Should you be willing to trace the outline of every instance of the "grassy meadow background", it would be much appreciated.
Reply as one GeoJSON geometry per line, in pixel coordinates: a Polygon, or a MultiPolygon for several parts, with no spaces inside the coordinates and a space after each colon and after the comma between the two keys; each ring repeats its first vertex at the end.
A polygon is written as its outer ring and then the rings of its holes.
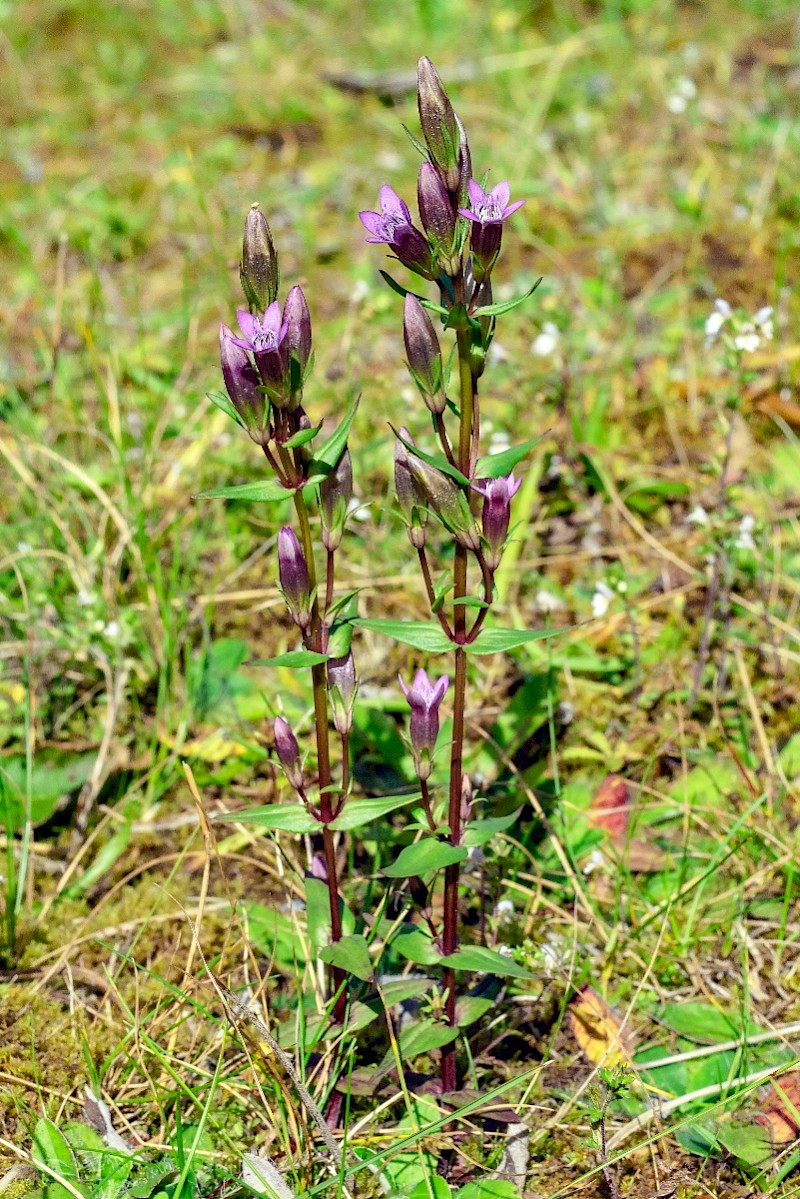
{"type": "MultiPolygon", "coordinates": [[[[627,1048],[662,1056],[733,1040],[739,1047],[687,1060],[653,1080],[661,1099],[712,1091],[626,1133],[615,1165],[623,1195],[796,1193],[797,1085],[781,1141],[764,1073],[793,1064],[800,1007],[798,838],[800,603],[800,300],[800,32],[794,4],[775,2],[379,0],[158,0],[90,6],[73,0],[0,1],[0,836],[0,1154],[9,1168],[28,1158],[37,1119],[78,1120],[87,1084],[109,1104],[115,1129],[151,1161],[151,1194],[232,1194],[242,1152],[269,1151],[299,1191],[336,1188],[281,1072],[227,1032],[185,916],[188,911],[215,974],[263,1002],[277,1028],[321,1003],[317,968],[303,966],[302,845],[239,826],[197,820],[284,795],[271,755],[271,716],[307,725],[308,695],[300,677],[256,664],[295,645],[275,577],[276,507],[195,500],[202,489],[261,477],[259,452],[205,397],[220,386],[217,333],[240,303],[238,262],[244,213],[257,199],[270,219],[285,288],[301,281],[311,308],[317,357],[306,406],[333,422],[353,393],[363,393],[351,440],[359,504],[346,537],[346,580],[361,591],[361,615],[425,618],[425,601],[391,497],[391,422],[426,428],[403,365],[400,299],[381,283],[382,247],[366,246],[356,211],[374,206],[383,181],[412,201],[419,157],[401,127],[415,128],[414,67],[420,54],[432,57],[469,132],[475,167],[528,201],[507,227],[494,296],[507,299],[544,277],[532,300],[499,320],[483,401],[492,446],[542,435],[515,503],[513,543],[498,576],[503,624],[566,626],[563,636],[481,663],[470,698],[470,769],[503,812],[524,804],[521,823],[486,856],[487,936],[508,944],[535,975],[474,1029],[468,1084],[476,1092],[496,1087],[530,1127],[530,1195],[602,1194],[589,1100],[597,1064],[564,1012],[577,987],[590,986],[623,1022],[627,1048]],[[705,323],[718,296],[748,313],[772,305],[776,337],[728,370],[719,345],[705,345],[705,323]],[[626,778],[633,815],[616,846],[585,812],[607,775],[626,778]],[[720,600],[706,621],[710,561],[724,545],[720,600]],[[752,1150],[753,1113],[765,1114],[776,1146],[752,1150]],[[728,412],[734,418],[725,501],[718,500],[728,412]]],[[[412,650],[360,634],[357,785],[368,794],[412,779],[396,675],[419,664],[412,650]]],[[[430,1099],[388,1103],[360,1131],[366,1152],[411,1138],[394,1183],[407,1194],[450,1148],[437,1111],[430,1099]]],[[[479,1124],[454,1160],[463,1182],[497,1168],[505,1131],[479,1124]]],[[[368,909],[387,849],[379,829],[359,845],[352,906],[368,909]]],[[[643,1109],[617,1105],[608,1129],[621,1129],[643,1109]]]]}

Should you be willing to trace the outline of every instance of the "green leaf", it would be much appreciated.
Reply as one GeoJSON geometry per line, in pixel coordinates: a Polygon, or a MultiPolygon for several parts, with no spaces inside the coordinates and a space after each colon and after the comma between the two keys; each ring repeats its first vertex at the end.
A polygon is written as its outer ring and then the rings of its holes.
{"type": "Polygon", "coordinates": [[[408,794],[352,799],[347,800],[341,813],[329,826],[333,831],[351,831],[373,822],[421,798],[419,792],[408,793],[408,794]]]}
{"type": "Polygon", "coordinates": [[[465,1028],[474,1023],[496,1006],[496,1000],[467,995],[458,999],[456,1006],[456,1023],[459,1028],[465,1028]]]}
{"type": "Polygon", "coordinates": [[[296,448],[308,443],[316,436],[322,427],[323,422],[321,420],[315,427],[304,428],[299,430],[283,444],[286,449],[296,448]]]}
{"type": "Polygon", "coordinates": [[[36,1122],[33,1134],[32,1157],[34,1164],[41,1166],[52,1172],[47,1175],[46,1189],[50,1199],[61,1199],[55,1195],[56,1190],[68,1194],[65,1188],[53,1184],[53,1174],[59,1179],[75,1184],[78,1182],[78,1169],[75,1156],[68,1142],[57,1126],[50,1119],[42,1118],[36,1122]]]}
{"type": "Polygon", "coordinates": [[[340,941],[329,945],[321,949],[318,956],[323,962],[335,966],[364,981],[370,980],[373,975],[373,968],[365,938],[360,933],[342,937],[340,941]]]}
{"type": "Polygon", "coordinates": [[[519,1199],[519,1190],[510,1180],[487,1177],[482,1177],[466,1184],[457,1191],[454,1199],[519,1199]]]}
{"type": "Polygon", "coordinates": [[[34,826],[45,823],[58,807],[61,800],[78,790],[88,779],[96,760],[96,753],[75,754],[44,750],[34,756],[29,781],[27,761],[23,755],[0,760],[0,826],[6,830],[19,831],[24,827],[26,820],[28,787],[30,787],[30,819],[34,826]]]}
{"type": "Polygon", "coordinates": [[[227,394],[222,392],[209,392],[207,397],[214,405],[243,428],[247,428],[232,402],[227,394]]]}
{"type": "Polygon", "coordinates": [[[296,669],[309,668],[327,661],[329,655],[320,653],[303,648],[298,650],[289,652],[266,659],[256,660],[251,664],[261,666],[281,666],[296,669]]]}
{"type": "Polygon", "coordinates": [[[462,970],[528,979],[534,978],[531,972],[510,958],[490,948],[479,946],[467,946],[447,956],[440,956],[439,963],[462,970]]]}
{"type": "Polygon", "coordinates": [[[312,944],[318,953],[330,943],[331,935],[331,925],[330,894],[326,883],[308,874],[305,879],[306,911],[306,922],[309,936],[312,944]]]}
{"type": "Polygon", "coordinates": [[[409,1199],[451,1199],[452,1191],[445,1179],[439,1175],[433,1175],[422,1180],[411,1190],[409,1199]]]}
{"type": "Polygon", "coordinates": [[[384,868],[383,873],[389,878],[405,878],[423,875],[463,860],[467,857],[468,851],[464,846],[455,846],[432,837],[428,837],[404,848],[394,863],[384,868]]]}
{"type": "Polygon", "coordinates": [[[232,486],[214,488],[201,492],[193,498],[197,499],[220,498],[233,499],[243,502],[274,502],[290,499],[294,493],[294,489],[285,487],[276,480],[259,480],[244,484],[232,486]]]}
{"type": "Polygon", "coordinates": [[[500,302],[482,306],[474,310],[472,314],[474,318],[485,316],[495,316],[500,315],[511,310],[525,302],[535,291],[543,280],[541,276],[527,292],[520,296],[508,301],[500,302]]]}
{"type": "Polygon", "coordinates": [[[479,458],[476,465],[476,478],[499,478],[508,475],[519,462],[540,443],[546,434],[542,434],[538,437],[526,441],[499,453],[479,458]]]}
{"type": "MultiPolygon", "coordinates": [[[[428,653],[441,653],[452,652],[453,646],[438,622],[428,621],[408,621],[385,619],[358,618],[352,622],[358,626],[374,632],[380,633],[402,643],[428,653]]],[[[473,652],[494,652],[493,650],[481,651],[466,647],[473,652]]]]}
{"type": "Polygon", "coordinates": [[[721,1145],[739,1160],[750,1166],[757,1166],[772,1156],[772,1146],[768,1131],[756,1124],[721,1124],[717,1131],[717,1139],[721,1145]]]}
{"type": "Polygon", "coordinates": [[[482,845],[486,843],[499,833],[504,831],[513,825],[518,819],[522,808],[520,807],[508,816],[481,819],[470,821],[466,826],[463,837],[463,844],[470,848],[482,845]]]}
{"type": "Polygon", "coordinates": [[[438,454],[429,454],[423,451],[412,442],[401,435],[390,421],[390,427],[397,438],[411,454],[443,473],[449,476],[465,488],[470,488],[470,482],[458,469],[450,464],[444,455],[438,454]]]}
{"type": "MultiPolygon", "coordinates": [[[[569,631],[570,627],[533,630],[521,630],[493,627],[483,629],[474,642],[465,646],[465,650],[468,654],[481,655],[507,651],[529,643],[551,638],[569,631]]],[[[448,648],[452,649],[452,645],[448,641],[448,648]]]]}
{"type": "MultiPolygon", "coordinates": [[[[742,1026],[738,1019],[726,1015],[710,1004],[696,1001],[694,1002],[670,1003],[665,1005],[659,1015],[660,1021],[671,1029],[692,1040],[704,1044],[713,1044],[739,1038],[742,1034],[742,1026]]],[[[748,1022],[747,1031],[753,1033],[760,1031],[759,1025],[748,1022]]]]}
{"type": "Polygon", "coordinates": [[[413,929],[412,931],[398,934],[391,939],[391,948],[408,960],[417,964],[426,965],[438,964],[440,956],[430,935],[421,929],[413,929]]]}
{"type": "Polygon", "coordinates": [[[431,1020],[422,1020],[403,1031],[399,1039],[400,1056],[403,1061],[407,1061],[414,1057],[450,1043],[459,1036],[459,1030],[431,1020]]]}
{"type": "Polygon", "coordinates": [[[271,804],[249,809],[236,813],[218,815],[213,818],[224,823],[237,823],[252,824],[269,829],[300,833],[309,833],[321,831],[322,826],[305,807],[298,803],[271,804]]]}
{"type": "Polygon", "coordinates": [[[351,647],[353,629],[352,616],[339,621],[335,621],[331,627],[328,639],[328,658],[342,658],[347,656],[351,647]]]}
{"type": "Polygon", "coordinates": [[[338,462],[347,444],[350,431],[358,407],[360,396],[352,400],[344,417],[333,433],[313,456],[309,465],[309,478],[306,483],[322,482],[338,462]]]}
{"type": "Polygon", "coordinates": [[[443,316],[447,315],[448,309],[430,300],[423,295],[412,291],[406,288],[395,280],[389,273],[380,268],[379,273],[391,289],[397,294],[404,298],[409,294],[415,297],[425,307],[429,310],[443,316]]]}

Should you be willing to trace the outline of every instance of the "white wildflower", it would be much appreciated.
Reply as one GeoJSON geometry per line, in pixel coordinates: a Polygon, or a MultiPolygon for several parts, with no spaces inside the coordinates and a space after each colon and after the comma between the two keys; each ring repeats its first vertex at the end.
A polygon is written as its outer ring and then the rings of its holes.
{"type": "Polygon", "coordinates": [[[120,631],[120,626],[118,622],[112,620],[106,624],[103,630],[104,635],[111,640],[115,640],[119,637],[120,631]]]}
{"type": "Polygon", "coordinates": [[[606,860],[601,850],[596,846],[586,860],[582,868],[582,872],[586,877],[596,870],[600,869],[606,864],[606,860]]]}
{"type": "Polygon", "coordinates": [[[735,543],[736,548],[741,549],[752,550],[756,549],[753,533],[755,526],[755,520],[753,516],[748,514],[742,517],[735,543]]]}
{"type": "Polygon", "coordinates": [[[773,308],[770,306],[764,306],[755,313],[753,318],[753,322],[762,337],[766,340],[772,340],[774,335],[773,316],[773,308]]]}
{"type": "Polygon", "coordinates": [[[607,612],[614,597],[614,592],[604,581],[599,581],[596,585],[595,591],[592,597],[591,605],[593,616],[597,618],[603,617],[607,612]]]}
{"type": "Polygon", "coordinates": [[[536,594],[534,601],[534,605],[537,611],[543,614],[553,613],[564,609],[564,602],[557,596],[545,589],[540,589],[536,594]]]}
{"type": "Polygon", "coordinates": [[[495,906],[493,916],[500,922],[506,922],[512,919],[515,911],[513,901],[507,898],[498,901],[495,906]]]}
{"type": "Polygon", "coordinates": [[[746,322],[741,326],[740,330],[734,338],[734,343],[735,347],[743,352],[751,353],[756,351],[759,347],[761,339],[755,328],[750,322],[746,322]]]}
{"type": "Polygon", "coordinates": [[[715,302],[714,309],[705,322],[706,344],[710,345],[716,338],[724,325],[732,317],[732,310],[730,304],[722,298],[718,298],[715,302]]]}
{"type": "Polygon", "coordinates": [[[689,512],[686,518],[686,523],[701,526],[705,526],[709,524],[709,515],[703,506],[698,504],[689,512]]]}
{"type": "Polygon", "coordinates": [[[531,345],[531,351],[535,356],[546,357],[551,355],[558,349],[560,334],[558,327],[551,322],[544,322],[542,329],[531,345]]]}

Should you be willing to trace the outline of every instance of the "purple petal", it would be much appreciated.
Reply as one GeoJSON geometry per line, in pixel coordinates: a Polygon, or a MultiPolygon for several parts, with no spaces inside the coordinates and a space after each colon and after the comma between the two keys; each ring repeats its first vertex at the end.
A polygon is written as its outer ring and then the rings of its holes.
{"type": "Polygon", "coordinates": [[[266,332],[270,332],[279,340],[278,334],[281,329],[281,323],[282,319],[280,302],[276,299],[266,310],[261,325],[262,330],[266,332]]]}
{"type": "Polygon", "coordinates": [[[506,480],[509,498],[514,496],[522,485],[522,476],[518,479],[514,477],[513,470],[509,475],[506,480]]]}
{"type": "Polygon", "coordinates": [[[465,209],[459,209],[458,214],[473,222],[479,222],[480,218],[473,212],[469,210],[465,209]]]}
{"type": "Polygon", "coordinates": [[[398,675],[398,680],[406,698],[410,702],[410,690],[403,679],[401,675],[398,675]]]}
{"type": "Polygon", "coordinates": [[[473,209],[477,210],[479,206],[485,203],[487,198],[486,194],[477,182],[472,178],[468,184],[468,195],[473,209]]]}
{"type": "Polygon", "coordinates": [[[401,198],[388,184],[383,184],[380,190],[380,198],[381,212],[384,217],[402,217],[405,223],[411,224],[411,216],[409,208],[401,198]]]}
{"type": "Polygon", "coordinates": [[[384,226],[384,220],[380,213],[365,210],[358,213],[359,218],[366,229],[372,234],[379,238],[384,226]]]}
{"type": "Polygon", "coordinates": [[[487,197],[489,201],[497,204],[501,210],[505,210],[510,198],[510,187],[508,181],[502,181],[493,188],[487,197]]]}
{"type": "Polygon", "coordinates": [[[251,339],[232,337],[231,338],[231,344],[238,346],[246,350],[253,351],[253,345],[251,339]]]}
{"type": "Polygon", "coordinates": [[[441,676],[433,688],[431,703],[431,707],[437,707],[442,701],[448,689],[450,680],[448,676],[441,676]]]}
{"type": "Polygon", "coordinates": [[[503,214],[503,220],[508,217],[514,212],[523,206],[526,201],[523,199],[512,204],[506,207],[503,214]]]}
{"type": "Polygon", "coordinates": [[[261,324],[257,317],[253,316],[248,310],[241,309],[237,311],[237,322],[244,337],[251,341],[261,331],[261,324]]]}

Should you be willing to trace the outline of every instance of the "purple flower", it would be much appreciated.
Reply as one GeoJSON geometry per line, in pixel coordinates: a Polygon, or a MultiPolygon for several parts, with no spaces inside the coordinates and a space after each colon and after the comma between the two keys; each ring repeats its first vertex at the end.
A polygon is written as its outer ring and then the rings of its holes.
{"type": "Polygon", "coordinates": [[[410,269],[428,279],[436,278],[436,268],[427,238],[413,225],[410,212],[406,204],[389,185],[385,184],[380,189],[380,212],[366,210],[359,212],[359,219],[371,235],[366,239],[368,243],[389,245],[402,263],[410,269]]]}
{"type": "Polygon", "coordinates": [[[285,526],[279,531],[277,540],[280,584],[293,620],[303,630],[309,626],[311,618],[310,607],[311,603],[309,570],[301,544],[291,527],[285,526]]]}
{"type": "Polygon", "coordinates": [[[276,752],[286,775],[292,786],[297,790],[302,792],[304,785],[298,742],[289,724],[283,717],[279,716],[274,721],[273,727],[276,752]]]}
{"type": "Polygon", "coordinates": [[[429,58],[423,56],[418,63],[417,86],[420,123],[431,159],[447,188],[453,193],[458,189],[460,177],[460,155],[461,131],[451,103],[438,73],[429,58]]]}
{"type": "Polygon", "coordinates": [[[526,202],[521,200],[509,205],[510,189],[507,181],[500,182],[489,193],[485,192],[475,180],[471,179],[468,185],[468,192],[471,209],[461,208],[458,212],[467,219],[484,225],[492,223],[502,223],[526,202]]]}
{"type": "Polygon", "coordinates": [[[424,670],[420,669],[416,673],[412,686],[408,688],[401,676],[399,682],[411,709],[410,733],[416,771],[421,781],[427,779],[431,772],[432,757],[439,731],[439,708],[449,686],[449,676],[441,676],[434,685],[424,670]]]}
{"type": "Polygon", "coordinates": [[[255,355],[278,352],[287,331],[282,321],[280,303],[276,300],[268,306],[262,319],[243,309],[237,310],[237,319],[242,337],[233,339],[236,344],[250,351],[255,355]]]}
{"type": "Polygon", "coordinates": [[[259,380],[248,355],[230,329],[223,324],[220,328],[220,356],[224,382],[229,397],[252,439],[258,444],[263,444],[267,413],[265,397],[259,390],[259,380]]]}
{"type": "Polygon", "coordinates": [[[327,677],[329,696],[332,710],[334,727],[343,736],[349,733],[352,726],[354,705],[358,687],[354,659],[351,651],[346,656],[338,658],[329,658],[327,665],[327,677]]]}
{"type": "Polygon", "coordinates": [[[490,570],[495,571],[499,565],[510,522],[510,501],[521,485],[522,479],[516,479],[512,471],[507,477],[483,479],[475,482],[474,489],[484,496],[482,515],[482,532],[487,545],[485,556],[490,570]]]}

